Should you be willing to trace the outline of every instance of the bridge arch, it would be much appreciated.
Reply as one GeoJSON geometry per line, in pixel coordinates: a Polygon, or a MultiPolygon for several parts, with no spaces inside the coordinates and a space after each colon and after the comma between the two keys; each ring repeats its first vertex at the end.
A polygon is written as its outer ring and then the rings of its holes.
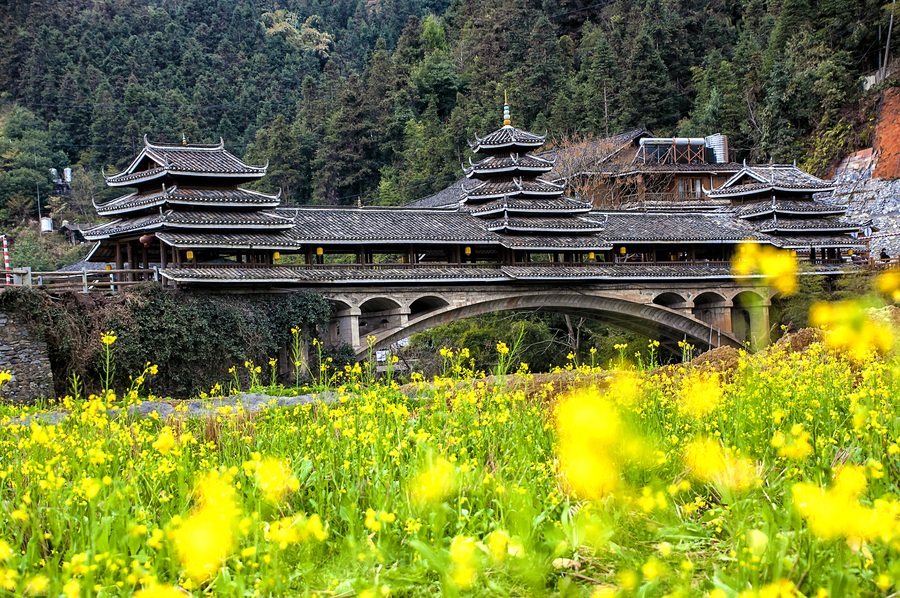
{"type": "Polygon", "coordinates": [[[652,302],[657,305],[673,309],[677,309],[685,307],[688,305],[686,299],[681,295],[677,293],[667,291],[660,294],[655,297],[652,302]]]}
{"type": "Polygon", "coordinates": [[[443,298],[431,295],[426,295],[416,299],[410,303],[409,307],[410,311],[409,316],[410,320],[420,317],[425,314],[448,306],[450,304],[443,298]]]}
{"type": "Polygon", "coordinates": [[[382,296],[377,296],[366,300],[359,307],[359,316],[358,325],[360,339],[375,334],[379,331],[405,324],[405,317],[409,312],[400,303],[390,297],[382,296]]]}
{"type": "MultiPolygon", "coordinates": [[[[483,300],[460,306],[447,306],[411,319],[405,325],[376,333],[374,346],[381,349],[413,334],[461,319],[484,314],[502,311],[552,312],[588,318],[650,338],[656,339],[672,350],[677,351],[677,343],[684,339],[698,347],[729,345],[741,346],[740,342],[732,335],[696,318],[673,309],[656,304],[638,303],[618,298],[575,293],[553,293],[509,295],[500,298],[483,300]]],[[[361,346],[357,352],[357,357],[363,357],[367,350],[361,346]]]]}

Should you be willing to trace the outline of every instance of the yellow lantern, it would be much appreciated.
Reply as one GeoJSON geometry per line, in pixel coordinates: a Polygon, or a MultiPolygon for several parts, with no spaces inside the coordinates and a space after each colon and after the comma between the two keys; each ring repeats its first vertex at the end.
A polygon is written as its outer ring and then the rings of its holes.
{"type": "Polygon", "coordinates": [[[194,254],[193,251],[188,250],[186,253],[186,258],[190,260],[194,258],[194,254]]]}
{"type": "Polygon", "coordinates": [[[322,247],[318,247],[316,250],[316,255],[318,256],[322,256],[324,252],[322,247]]]}
{"type": "Polygon", "coordinates": [[[278,252],[274,252],[273,255],[273,260],[278,260],[280,257],[280,253],[278,252]]]}
{"type": "Polygon", "coordinates": [[[466,255],[471,255],[471,247],[466,246],[464,251],[466,255]]]}
{"type": "Polygon", "coordinates": [[[112,266],[108,264],[105,266],[105,270],[110,271],[108,270],[112,270],[112,266]]]}
{"type": "Polygon", "coordinates": [[[595,259],[595,255],[594,252],[589,252],[588,257],[591,260],[595,259]]]}
{"type": "Polygon", "coordinates": [[[854,255],[854,251],[852,249],[848,250],[848,256],[852,256],[854,255]]]}
{"type": "Polygon", "coordinates": [[[675,261],[676,257],[674,254],[670,254],[670,261],[675,261]]]}
{"type": "Polygon", "coordinates": [[[405,264],[406,262],[407,264],[407,260],[406,256],[402,256],[401,259],[401,263],[405,264]]]}
{"type": "Polygon", "coordinates": [[[626,247],[622,246],[620,249],[620,254],[624,255],[625,253],[626,255],[626,247]]]}

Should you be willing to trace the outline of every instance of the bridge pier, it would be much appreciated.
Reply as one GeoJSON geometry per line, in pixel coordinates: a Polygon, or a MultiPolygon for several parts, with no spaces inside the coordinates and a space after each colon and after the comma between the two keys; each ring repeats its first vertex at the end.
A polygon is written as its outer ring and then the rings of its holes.
{"type": "Polygon", "coordinates": [[[360,347],[359,320],[359,309],[352,309],[339,311],[332,320],[329,325],[329,341],[332,346],[339,346],[343,344],[348,344],[355,348],[360,347]]]}

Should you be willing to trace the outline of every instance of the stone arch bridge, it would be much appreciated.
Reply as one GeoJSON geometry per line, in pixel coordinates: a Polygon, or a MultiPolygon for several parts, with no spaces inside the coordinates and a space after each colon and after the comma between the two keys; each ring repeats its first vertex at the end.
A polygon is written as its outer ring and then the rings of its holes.
{"type": "Polygon", "coordinates": [[[670,281],[646,281],[616,284],[539,284],[515,286],[492,284],[474,286],[442,285],[385,287],[359,286],[327,289],[323,294],[336,304],[336,313],[329,327],[329,341],[335,345],[345,342],[355,348],[358,358],[364,358],[369,350],[369,338],[375,338],[371,348],[385,348],[410,335],[463,318],[500,311],[535,312],[552,312],[591,319],[657,340],[671,350],[678,351],[677,341],[685,340],[701,350],[723,346],[760,346],[768,344],[770,293],[765,286],[749,286],[732,281],[693,281],[681,283],[670,281]]]}

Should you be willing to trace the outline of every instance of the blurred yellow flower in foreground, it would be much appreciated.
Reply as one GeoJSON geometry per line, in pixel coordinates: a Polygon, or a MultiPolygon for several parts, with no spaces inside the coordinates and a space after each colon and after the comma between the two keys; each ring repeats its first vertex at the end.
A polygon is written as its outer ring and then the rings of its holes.
{"type": "Polygon", "coordinates": [[[208,579],[214,575],[231,553],[234,541],[233,522],[237,511],[234,502],[234,488],[230,485],[231,477],[212,471],[197,484],[196,491],[198,495],[200,507],[178,527],[171,534],[184,572],[192,579],[200,581],[208,579]]]}
{"type": "Polygon", "coordinates": [[[698,419],[704,417],[717,407],[721,399],[723,392],[718,373],[708,374],[694,374],[682,379],[679,406],[681,412],[698,419]]]}
{"type": "Polygon", "coordinates": [[[596,391],[572,395],[556,406],[555,414],[558,434],[558,453],[560,461],[560,473],[570,488],[580,496],[587,498],[598,498],[610,494],[618,484],[619,474],[613,451],[621,439],[621,423],[614,405],[600,396],[596,391]]]}
{"type": "Polygon", "coordinates": [[[685,450],[684,459],[686,465],[691,469],[694,476],[702,481],[723,486],[731,490],[742,491],[756,486],[759,480],[755,465],[751,460],[744,458],[738,458],[726,453],[717,441],[709,439],[692,442],[685,450]]]}
{"type": "Polygon", "coordinates": [[[181,561],[184,572],[190,577],[197,580],[204,580],[213,576],[231,553],[233,541],[232,527],[229,516],[219,510],[207,507],[202,509],[191,516],[173,534],[176,550],[181,561]]]}
{"type": "Polygon", "coordinates": [[[734,276],[748,276],[752,274],[758,274],[767,278],[767,284],[785,295],[791,295],[797,292],[798,286],[796,273],[798,268],[796,258],[791,252],[777,249],[773,247],[754,243],[743,243],[738,246],[737,252],[732,259],[732,271],[734,276]]]}
{"type": "Polygon", "coordinates": [[[163,454],[167,454],[176,444],[176,440],[170,428],[167,426],[161,430],[158,439],[152,443],[152,448],[163,454]]]}
{"type": "Polygon", "coordinates": [[[900,272],[893,270],[889,270],[879,276],[876,282],[876,287],[881,294],[889,297],[892,301],[896,302],[900,301],[900,272]]]}
{"type": "Polygon", "coordinates": [[[408,488],[414,499],[420,503],[433,503],[438,502],[455,490],[456,486],[455,468],[445,459],[439,456],[429,466],[412,480],[408,488]]]}
{"type": "Polygon", "coordinates": [[[255,478],[257,486],[269,502],[278,502],[282,500],[287,492],[299,490],[299,480],[292,475],[288,461],[272,458],[268,458],[257,464],[255,478]]]}
{"type": "Polygon", "coordinates": [[[865,488],[868,483],[862,466],[844,466],[836,472],[833,486],[826,490],[813,484],[799,483],[793,487],[792,492],[794,504],[801,516],[808,521],[810,530],[820,538],[829,539],[840,537],[851,539],[868,540],[880,539],[886,541],[897,537],[900,527],[898,516],[900,512],[900,503],[881,499],[874,501],[874,508],[870,509],[861,505],[858,500],[858,496],[865,488]]]}
{"type": "Polygon", "coordinates": [[[872,311],[859,302],[850,300],[832,303],[816,303],[810,310],[810,325],[823,328],[828,332],[825,339],[827,345],[833,349],[847,353],[853,360],[860,361],[867,360],[873,351],[884,353],[889,351],[893,342],[893,335],[890,325],[876,320],[872,311]]]}
{"type": "Polygon", "coordinates": [[[165,585],[152,585],[144,589],[135,592],[134,597],[137,598],[184,598],[186,594],[171,586],[165,585]]]}
{"type": "Polygon", "coordinates": [[[450,553],[451,560],[453,564],[451,578],[454,584],[462,588],[468,588],[472,586],[476,579],[477,573],[475,553],[476,544],[472,538],[465,536],[455,536],[451,542],[450,553]]]}

